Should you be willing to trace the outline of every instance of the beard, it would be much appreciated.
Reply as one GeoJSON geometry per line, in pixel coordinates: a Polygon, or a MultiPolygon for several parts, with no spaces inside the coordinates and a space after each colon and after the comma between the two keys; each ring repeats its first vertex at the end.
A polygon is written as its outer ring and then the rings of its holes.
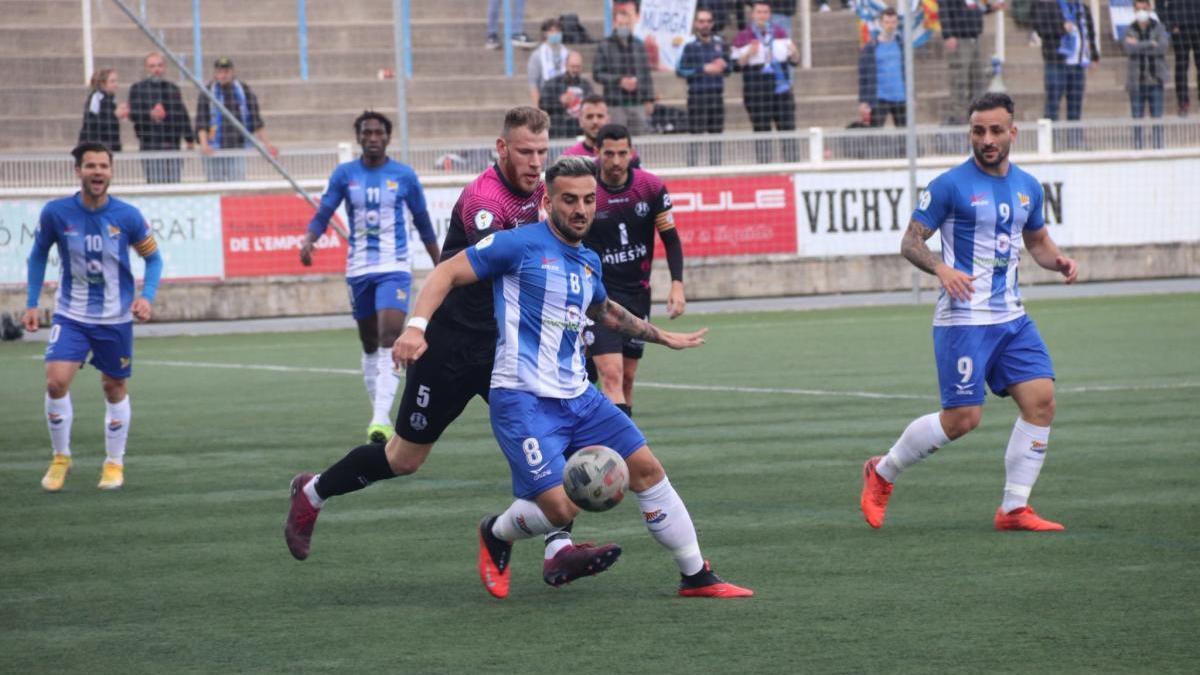
{"type": "Polygon", "coordinates": [[[569,223],[560,223],[558,215],[552,212],[550,215],[550,222],[564,239],[572,243],[578,243],[582,241],[590,227],[586,229],[581,233],[577,233],[569,227],[569,223]]]}
{"type": "Polygon", "coordinates": [[[997,155],[995,161],[987,161],[985,154],[984,149],[977,148],[973,148],[973,153],[975,158],[979,164],[986,167],[993,168],[1000,166],[1008,157],[1010,148],[997,146],[997,155]]]}

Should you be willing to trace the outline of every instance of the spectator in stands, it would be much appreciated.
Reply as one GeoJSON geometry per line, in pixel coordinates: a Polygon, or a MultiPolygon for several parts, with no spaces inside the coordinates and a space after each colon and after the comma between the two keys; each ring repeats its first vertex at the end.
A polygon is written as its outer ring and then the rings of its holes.
{"type": "Polygon", "coordinates": [[[610,122],[626,126],[633,136],[650,133],[649,119],[654,110],[655,92],[651,77],[645,44],[632,34],[636,13],[635,3],[622,1],[613,4],[613,33],[600,43],[596,54],[594,66],[594,80],[604,87],[604,96],[609,108],[610,122]]]}
{"type": "Polygon", "coordinates": [[[872,126],[881,127],[890,113],[897,128],[906,124],[906,105],[903,39],[899,31],[899,18],[895,9],[888,7],[881,11],[879,19],[880,32],[866,43],[860,53],[858,64],[859,102],[859,115],[868,112],[872,126]]]}
{"type": "Polygon", "coordinates": [[[581,134],[580,117],[585,98],[593,95],[593,84],[582,76],[583,68],[583,57],[578,51],[570,50],[566,57],[566,72],[545,82],[541,88],[539,107],[550,116],[550,138],[571,138],[581,134]]]}
{"type": "Polygon", "coordinates": [[[541,29],[543,41],[530,55],[527,66],[528,79],[531,99],[534,106],[538,106],[542,87],[548,81],[566,72],[567,49],[563,44],[563,31],[560,21],[556,18],[550,18],[543,22],[541,29]]]}
{"type": "Polygon", "coordinates": [[[121,150],[119,120],[129,118],[129,105],[117,103],[116,96],[119,87],[117,70],[109,68],[96,71],[91,78],[90,89],[85,104],[82,124],[78,138],[78,143],[95,142],[102,143],[112,151],[117,152],[121,150]]]}
{"type": "Polygon", "coordinates": [[[713,29],[714,33],[722,33],[727,25],[734,26],[735,32],[744,29],[744,0],[699,0],[697,9],[709,9],[712,13],[714,24],[713,29]]]}
{"type": "MultiPolygon", "coordinates": [[[[1126,81],[1126,88],[1130,96],[1132,117],[1142,119],[1148,106],[1151,118],[1162,118],[1164,102],[1164,85],[1167,78],[1167,69],[1165,57],[1171,39],[1164,25],[1152,16],[1152,6],[1150,0],[1134,0],[1134,20],[1128,27],[1122,46],[1129,58],[1126,81]]],[[[1154,148],[1163,148],[1163,127],[1155,124],[1152,131],[1154,148]]],[[[1140,150],[1143,145],[1142,126],[1134,128],[1134,146],[1140,150]]]]}
{"type": "MultiPolygon", "coordinates": [[[[512,0],[512,14],[511,41],[514,46],[525,48],[534,47],[536,43],[532,41],[524,31],[525,0],[512,0]]],[[[500,12],[502,0],[489,0],[487,19],[487,36],[485,47],[489,49],[498,49],[502,46],[499,37],[500,12]]]]}
{"type": "MultiPolygon", "coordinates": [[[[689,133],[696,134],[708,133],[719,134],[723,132],[724,118],[724,80],[731,73],[732,63],[728,47],[721,37],[713,32],[714,18],[711,10],[701,8],[696,11],[694,21],[695,38],[684,46],[675,73],[687,81],[687,108],[689,133]]],[[[721,165],[721,145],[719,141],[709,142],[709,163],[714,166],[721,165]]],[[[688,165],[693,166],[698,164],[698,143],[691,143],[688,152],[688,165]]]]}
{"type": "MultiPolygon", "coordinates": [[[[771,5],[767,0],[757,0],[752,6],[749,25],[734,38],[732,54],[743,72],[743,100],[755,132],[770,132],[773,124],[777,131],[795,131],[795,105],[789,73],[789,67],[799,63],[799,53],[795,46],[782,30],[770,25],[771,5]]],[[[795,162],[799,160],[797,143],[793,137],[783,141],[784,162],[795,162]]],[[[769,141],[756,141],[756,158],[759,163],[769,163],[771,159],[771,145],[769,141]]]]}
{"type": "Polygon", "coordinates": [[[943,51],[946,57],[949,73],[950,107],[944,118],[946,124],[960,125],[966,123],[966,113],[972,101],[984,93],[987,87],[988,65],[983,56],[980,43],[980,36],[983,31],[983,15],[991,11],[1004,9],[1004,2],[1000,0],[989,2],[982,0],[939,0],[937,10],[942,29],[943,51]]]}
{"type": "MultiPolygon", "coordinates": [[[[139,141],[141,151],[178,151],[181,138],[185,141],[189,150],[193,148],[194,135],[189,115],[184,105],[180,90],[175,84],[164,79],[166,64],[163,55],[157,52],[152,52],[145,57],[144,66],[147,74],[146,78],[132,85],[129,96],[130,115],[139,141]]],[[[182,158],[172,158],[142,159],[145,176],[148,183],[175,183],[180,181],[182,158]]]]}
{"type": "Polygon", "coordinates": [[[1166,0],[1162,5],[1161,17],[1168,28],[1175,55],[1175,90],[1178,107],[1178,114],[1182,117],[1187,117],[1190,107],[1188,73],[1191,61],[1195,63],[1197,70],[1197,89],[1200,93],[1200,0],[1166,0]]]}
{"type": "MultiPolygon", "coordinates": [[[[1035,28],[1042,42],[1041,48],[1044,61],[1045,117],[1057,121],[1060,101],[1066,95],[1067,120],[1077,120],[1081,118],[1087,71],[1099,58],[1096,43],[1095,23],[1087,4],[1079,0],[1038,0],[1034,13],[1035,28]]],[[[1070,144],[1077,147],[1081,144],[1082,134],[1072,132],[1070,144]]]]}
{"type": "MultiPolygon", "coordinates": [[[[197,138],[201,152],[205,155],[206,177],[211,182],[240,181],[245,179],[245,156],[219,156],[222,151],[254,147],[253,143],[228,119],[215,107],[210,108],[209,98],[202,94],[199,98],[196,112],[197,138]]],[[[278,152],[267,139],[257,97],[249,86],[236,77],[233,62],[227,58],[218,58],[214,64],[214,79],[206,85],[208,93],[232,113],[266,148],[274,156],[278,152]]]]}

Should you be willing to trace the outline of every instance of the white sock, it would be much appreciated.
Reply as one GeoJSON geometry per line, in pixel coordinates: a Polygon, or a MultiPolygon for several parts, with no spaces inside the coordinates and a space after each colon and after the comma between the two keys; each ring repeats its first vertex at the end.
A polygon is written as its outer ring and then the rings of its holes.
{"type": "Polygon", "coordinates": [[[376,365],[377,361],[376,356],[378,352],[364,353],[361,356],[361,363],[365,387],[368,395],[369,400],[374,406],[376,389],[377,369],[376,365]]]}
{"type": "Polygon", "coordinates": [[[516,499],[505,512],[498,517],[492,528],[493,535],[504,541],[510,542],[548,533],[556,528],[546,517],[535,502],[522,499],[516,499]]]}
{"type": "Polygon", "coordinates": [[[108,462],[123,466],[123,457],[125,453],[131,418],[131,410],[130,399],[128,395],[121,401],[114,404],[106,401],[105,430],[105,447],[108,462]]]}
{"type": "Polygon", "coordinates": [[[701,554],[695,529],[685,504],[671,485],[669,479],[665,475],[662,481],[642,492],[635,492],[648,530],[653,538],[670,551],[677,563],[682,574],[691,575],[701,571],[704,562],[701,554]]]}
{"type": "Polygon", "coordinates": [[[559,551],[572,545],[572,542],[570,538],[557,538],[546,543],[544,551],[544,559],[548,560],[553,558],[559,551]]]}
{"type": "Polygon", "coordinates": [[[315,489],[317,482],[321,474],[317,474],[303,486],[302,490],[313,508],[317,509],[321,509],[326,501],[318,495],[315,489]]]}
{"type": "Polygon", "coordinates": [[[391,410],[399,383],[399,378],[394,371],[390,350],[380,349],[375,353],[377,374],[374,391],[372,424],[389,424],[391,420],[391,410]]]}
{"type": "Polygon", "coordinates": [[[46,393],[44,406],[53,453],[67,456],[71,456],[70,441],[71,430],[73,419],[73,408],[69,392],[60,399],[53,399],[46,393]]]}
{"type": "Polygon", "coordinates": [[[1050,427],[1042,427],[1034,425],[1018,417],[1008,443],[1005,456],[1006,480],[1001,508],[1004,513],[1026,506],[1033,487],[1037,479],[1045,459],[1050,427]]]}
{"type": "Polygon", "coordinates": [[[940,413],[931,413],[912,421],[876,468],[876,472],[888,482],[893,482],[902,471],[933,454],[936,450],[950,442],[940,422],[940,413]]]}

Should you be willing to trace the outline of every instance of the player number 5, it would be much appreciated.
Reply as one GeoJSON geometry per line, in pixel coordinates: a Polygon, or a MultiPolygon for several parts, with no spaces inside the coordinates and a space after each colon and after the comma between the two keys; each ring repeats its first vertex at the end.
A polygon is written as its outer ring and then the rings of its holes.
{"type": "Polygon", "coordinates": [[[961,383],[967,383],[970,379],[973,372],[973,361],[971,357],[967,356],[961,356],[957,362],[957,370],[960,375],[962,375],[961,383]]]}
{"type": "Polygon", "coordinates": [[[522,447],[527,463],[531,466],[538,466],[542,461],[542,455],[539,443],[537,439],[532,437],[527,439],[523,442],[522,447]]]}
{"type": "Polygon", "coordinates": [[[418,406],[423,408],[427,407],[430,401],[430,388],[426,385],[419,385],[416,396],[416,402],[418,406]]]}

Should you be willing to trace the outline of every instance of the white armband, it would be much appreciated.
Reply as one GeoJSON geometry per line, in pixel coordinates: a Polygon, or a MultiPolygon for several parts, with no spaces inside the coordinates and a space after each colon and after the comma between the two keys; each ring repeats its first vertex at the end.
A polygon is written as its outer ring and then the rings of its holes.
{"type": "Polygon", "coordinates": [[[430,321],[426,318],[418,316],[409,317],[407,324],[407,328],[414,328],[419,330],[425,332],[430,321]]]}

